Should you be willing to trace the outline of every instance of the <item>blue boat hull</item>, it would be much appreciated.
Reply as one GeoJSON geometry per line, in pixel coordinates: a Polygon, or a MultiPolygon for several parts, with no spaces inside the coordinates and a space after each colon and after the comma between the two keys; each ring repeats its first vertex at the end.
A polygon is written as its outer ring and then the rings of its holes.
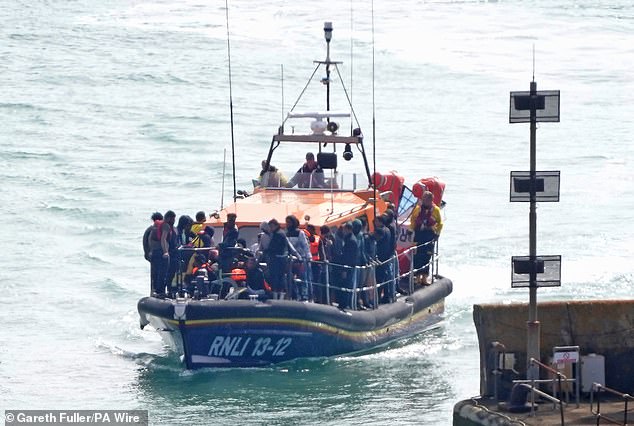
{"type": "Polygon", "coordinates": [[[138,304],[142,327],[148,324],[159,330],[175,350],[183,355],[187,369],[214,367],[241,367],[262,366],[300,358],[325,357],[371,351],[396,340],[415,335],[434,326],[441,320],[444,309],[444,298],[452,292],[452,282],[445,278],[439,278],[431,285],[423,288],[390,304],[381,305],[378,309],[361,311],[345,311],[333,306],[293,301],[271,300],[264,303],[246,300],[219,301],[207,300],[166,300],[149,297],[141,299],[138,304]]]}

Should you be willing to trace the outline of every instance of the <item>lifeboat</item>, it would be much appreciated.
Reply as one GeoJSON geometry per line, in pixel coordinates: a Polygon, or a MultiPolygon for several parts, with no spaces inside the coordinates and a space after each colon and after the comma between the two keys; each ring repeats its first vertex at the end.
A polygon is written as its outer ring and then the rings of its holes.
{"type": "MultiPolygon", "coordinates": [[[[266,227],[261,224],[275,218],[284,228],[285,217],[294,216],[302,224],[311,223],[320,234],[320,227],[325,226],[334,231],[358,219],[367,223],[371,233],[375,218],[385,212],[391,202],[398,213],[403,205],[412,205],[411,191],[405,186],[404,178],[394,171],[386,173],[371,172],[365,152],[363,134],[349,104],[338,113],[331,109],[327,96],[326,111],[300,112],[291,111],[274,134],[261,170],[254,170],[254,176],[275,172],[279,175],[273,184],[262,178],[253,181],[252,191],[234,191],[234,202],[213,213],[203,226],[213,226],[217,240],[223,237],[223,225],[231,216],[245,244],[241,247],[222,241],[218,248],[182,246],[179,251],[193,251],[203,259],[204,273],[177,274],[169,294],[152,294],[139,300],[137,305],[141,327],[150,326],[159,332],[188,369],[264,366],[302,358],[326,357],[374,351],[400,339],[408,338],[437,326],[443,318],[445,298],[452,292],[452,281],[436,273],[432,262],[430,283],[417,284],[414,278],[417,271],[411,268],[412,245],[405,222],[395,236],[408,244],[382,263],[375,258],[362,265],[348,265],[342,254],[325,262],[314,250],[302,256],[297,249],[273,258],[245,248],[255,246],[266,227]],[[312,160],[309,174],[303,167],[287,179],[282,179],[284,165],[277,152],[289,147],[293,154],[307,150],[306,161],[312,160]],[[244,284],[248,272],[242,266],[255,256],[265,280],[265,290],[252,290],[244,284]],[[337,123],[342,120],[350,120],[350,134],[344,134],[337,123]],[[399,259],[405,265],[398,274],[399,259]]],[[[414,183],[413,191],[419,194],[431,189],[438,204],[442,199],[444,184],[436,178],[426,178],[414,183]]],[[[331,61],[328,55],[326,61],[316,61],[328,74],[342,62],[331,61]]],[[[333,29],[327,22],[324,30],[333,29]]]]}

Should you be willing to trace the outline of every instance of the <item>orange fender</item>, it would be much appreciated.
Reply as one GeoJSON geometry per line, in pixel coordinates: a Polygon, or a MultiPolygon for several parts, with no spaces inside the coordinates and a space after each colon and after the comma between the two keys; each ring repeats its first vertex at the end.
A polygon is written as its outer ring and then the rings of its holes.
{"type": "Polygon", "coordinates": [[[412,192],[416,197],[420,199],[422,195],[425,191],[430,191],[433,195],[433,202],[438,206],[442,205],[441,204],[445,188],[445,183],[440,181],[437,177],[430,177],[426,178],[422,178],[414,184],[412,188],[412,192]]]}
{"type": "Polygon", "coordinates": [[[384,174],[376,172],[372,175],[372,181],[374,185],[379,192],[392,191],[388,198],[391,203],[393,203],[398,211],[398,205],[404,184],[404,178],[393,171],[388,172],[390,173],[384,174]]]}

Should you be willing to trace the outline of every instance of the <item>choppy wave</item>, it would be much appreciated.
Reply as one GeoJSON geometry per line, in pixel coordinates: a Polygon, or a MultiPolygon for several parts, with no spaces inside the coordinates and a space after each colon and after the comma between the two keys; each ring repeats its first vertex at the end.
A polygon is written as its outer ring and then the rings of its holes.
{"type": "Polygon", "coordinates": [[[3,153],[4,159],[5,161],[22,160],[28,160],[33,159],[54,162],[58,162],[62,161],[62,157],[58,154],[53,152],[47,151],[30,151],[16,150],[18,151],[5,150],[3,153]]]}
{"type": "Polygon", "coordinates": [[[92,220],[96,222],[101,222],[116,219],[125,216],[123,212],[115,210],[100,209],[99,207],[77,207],[54,204],[42,201],[39,206],[46,211],[56,215],[70,219],[76,219],[80,218],[92,220]]]}
{"type": "Polygon", "coordinates": [[[106,341],[102,339],[98,339],[96,343],[96,347],[100,349],[104,349],[113,355],[126,359],[136,361],[143,364],[147,365],[151,363],[160,358],[161,357],[155,354],[144,352],[136,352],[119,347],[115,343],[106,341]]]}
{"type": "MultiPolygon", "coordinates": [[[[25,350],[3,351],[0,373],[2,392],[33,406],[49,406],[62,395],[113,404],[123,397],[132,405],[149,408],[160,424],[203,423],[221,418],[225,424],[252,423],[389,424],[437,424],[450,422],[452,402],[478,392],[479,352],[470,310],[475,302],[526,302],[526,293],[510,288],[510,256],[524,254],[528,248],[526,206],[508,204],[508,171],[528,168],[528,127],[508,125],[508,91],[525,89],[532,76],[533,44],[538,86],[562,90],[561,122],[539,125],[538,168],[562,171],[561,204],[539,206],[539,251],[563,254],[561,288],[540,289],[539,300],[630,298],[634,284],[631,241],[634,205],[631,144],[626,143],[632,134],[631,100],[634,35],[633,5],[630,1],[530,2],[444,1],[376,4],[377,32],[372,34],[369,10],[353,0],[352,35],[349,10],[334,0],[325,0],[320,9],[339,11],[331,19],[315,13],[314,3],[301,0],[281,9],[276,2],[230,1],[234,109],[238,180],[247,184],[270,144],[270,135],[314,65],[311,61],[323,57],[322,21],[334,20],[333,59],[343,61],[344,81],[354,66],[353,100],[368,142],[376,136],[378,169],[397,169],[409,178],[437,174],[447,181],[448,215],[442,238],[440,272],[454,280],[454,292],[447,300],[444,327],[377,352],[360,356],[298,361],[265,369],[184,371],[178,356],[165,348],[157,333],[137,328],[136,301],[148,291],[147,262],[142,258],[141,237],[152,211],[211,211],[220,204],[223,148],[231,143],[224,6],[200,1],[86,2],[60,4],[4,2],[2,12],[13,25],[1,27],[4,86],[0,112],[2,242],[4,263],[0,271],[0,302],[4,314],[23,333],[25,350]],[[376,118],[373,113],[370,72],[376,64],[376,118]],[[61,385],[69,366],[77,365],[80,378],[61,385]],[[252,410],[235,409],[247,400],[252,410]],[[372,37],[378,54],[372,64],[372,37]],[[57,383],[53,391],[40,383],[57,383]],[[284,83],[280,75],[280,62],[284,63],[284,83]],[[376,135],[369,135],[375,117],[376,135]],[[354,45],[354,64],[348,59],[354,45]]],[[[283,166],[302,162],[292,154],[279,160],[283,166]]],[[[5,328],[0,334],[2,342],[17,329],[5,328]]],[[[229,173],[224,198],[230,199],[229,173]]]]}

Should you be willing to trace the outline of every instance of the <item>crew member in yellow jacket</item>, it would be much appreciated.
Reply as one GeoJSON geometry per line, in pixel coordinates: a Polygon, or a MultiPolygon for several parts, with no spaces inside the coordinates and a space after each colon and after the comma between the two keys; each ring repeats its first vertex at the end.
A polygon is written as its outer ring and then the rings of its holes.
{"type": "Polygon", "coordinates": [[[418,281],[423,284],[426,284],[429,273],[429,265],[435,242],[439,236],[443,226],[442,219],[439,207],[433,203],[433,194],[426,190],[422,195],[414,209],[410,221],[410,229],[414,231],[414,241],[418,247],[415,252],[414,259],[414,267],[418,272],[418,281]]]}

